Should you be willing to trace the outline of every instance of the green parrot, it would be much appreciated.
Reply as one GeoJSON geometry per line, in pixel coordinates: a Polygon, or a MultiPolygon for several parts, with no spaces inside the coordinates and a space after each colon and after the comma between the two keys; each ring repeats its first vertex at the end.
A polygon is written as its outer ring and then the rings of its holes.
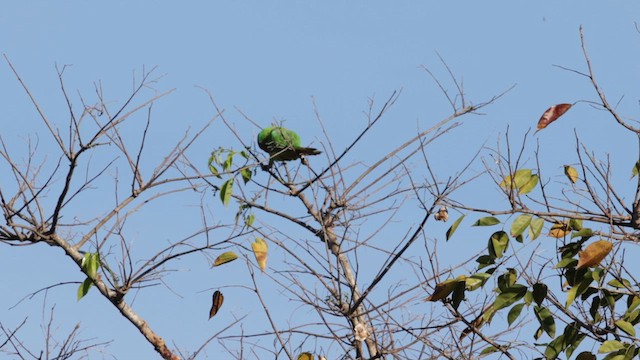
{"type": "Polygon", "coordinates": [[[273,161],[287,161],[299,159],[306,155],[318,155],[322,152],[314,148],[306,147],[302,147],[299,135],[293,131],[280,126],[272,126],[264,129],[259,133],[257,138],[259,147],[270,155],[270,163],[273,161]]]}

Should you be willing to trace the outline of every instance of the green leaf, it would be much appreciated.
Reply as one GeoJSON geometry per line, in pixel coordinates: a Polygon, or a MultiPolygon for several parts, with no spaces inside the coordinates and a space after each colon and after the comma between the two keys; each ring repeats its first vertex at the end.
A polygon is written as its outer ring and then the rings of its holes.
{"type": "Polygon", "coordinates": [[[227,157],[223,164],[223,170],[227,172],[231,170],[232,165],[233,161],[233,157],[235,154],[235,152],[231,151],[227,156],[227,157]]]}
{"type": "Polygon", "coordinates": [[[590,352],[586,351],[584,351],[577,355],[577,356],[575,360],[596,360],[597,358],[595,355],[590,352]]]}
{"type": "Polygon", "coordinates": [[[78,301],[86,295],[93,284],[92,280],[88,277],[87,277],[79,287],[77,293],[77,299],[78,301]]]}
{"type": "Polygon", "coordinates": [[[512,237],[515,237],[523,233],[527,228],[530,224],[532,219],[532,216],[528,214],[522,214],[515,219],[512,224],[510,231],[512,237]]]}
{"type": "Polygon", "coordinates": [[[548,289],[547,285],[546,285],[542,283],[537,283],[533,285],[533,297],[536,304],[540,306],[546,297],[548,289]]]}
{"type": "Polygon", "coordinates": [[[251,180],[252,176],[252,172],[249,168],[245,167],[240,170],[241,175],[243,180],[245,184],[249,182],[251,180]]]}
{"type": "Polygon", "coordinates": [[[253,214],[250,214],[246,217],[245,222],[246,226],[250,227],[254,223],[255,217],[253,214]]]}
{"type": "Polygon", "coordinates": [[[490,226],[495,225],[500,223],[500,222],[497,218],[490,216],[488,217],[484,217],[477,220],[472,226],[490,226]]]}
{"type": "Polygon", "coordinates": [[[500,185],[502,187],[508,190],[510,190],[514,185],[515,189],[519,190],[524,186],[531,180],[532,174],[532,169],[520,169],[515,172],[514,176],[509,175],[504,178],[500,185]]]}
{"type": "Polygon", "coordinates": [[[84,272],[90,277],[94,277],[96,274],[99,267],[99,255],[96,253],[86,253],[82,259],[81,266],[84,272]]]}
{"type": "Polygon", "coordinates": [[[571,238],[582,237],[582,240],[587,240],[591,237],[593,236],[593,231],[589,228],[582,228],[578,231],[576,231],[571,234],[571,238]]]}
{"type": "Polygon", "coordinates": [[[568,268],[575,267],[576,263],[577,265],[578,260],[573,258],[564,258],[556,264],[555,268],[568,268]]]}
{"type": "Polygon", "coordinates": [[[634,165],[632,169],[632,173],[631,178],[632,178],[638,175],[640,168],[640,160],[638,160],[634,165]]]}
{"type": "Polygon", "coordinates": [[[502,231],[498,231],[491,235],[488,246],[489,255],[497,258],[501,258],[504,252],[508,247],[509,242],[509,238],[506,232],[502,231]]]}
{"type": "Polygon", "coordinates": [[[534,312],[542,328],[552,339],[555,335],[556,328],[555,325],[555,321],[551,312],[547,308],[539,306],[534,306],[534,312]]]}
{"type": "Polygon", "coordinates": [[[623,282],[618,281],[620,280],[614,279],[610,281],[607,284],[615,288],[621,289],[630,288],[631,286],[629,280],[625,279],[623,279],[623,282]]]}
{"type": "Polygon", "coordinates": [[[496,311],[503,308],[507,307],[524,297],[527,291],[526,285],[517,284],[512,287],[507,289],[498,295],[494,303],[494,307],[496,311]]]}
{"type": "Polygon", "coordinates": [[[580,231],[582,228],[583,220],[579,219],[570,219],[569,224],[570,229],[576,231],[580,231]]]}
{"type": "Polygon", "coordinates": [[[617,340],[607,340],[602,344],[598,350],[598,353],[608,353],[620,350],[625,348],[625,345],[621,342],[617,340]]]}
{"type": "Polygon", "coordinates": [[[212,266],[212,267],[216,267],[227,263],[236,260],[238,257],[238,255],[231,251],[228,251],[218,256],[215,260],[212,266]]]}
{"type": "Polygon", "coordinates": [[[634,326],[630,323],[621,319],[616,321],[615,320],[615,324],[617,328],[618,328],[627,334],[633,337],[635,337],[635,331],[634,326]]]}
{"type": "Polygon", "coordinates": [[[588,271],[580,278],[576,279],[577,283],[568,291],[567,296],[567,300],[566,309],[570,306],[577,296],[580,296],[588,290],[590,285],[593,281],[592,272],[588,271]]]}
{"type": "Polygon", "coordinates": [[[498,351],[498,349],[493,346],[489,346],[485,348],[480,352],[480,357],[494,353],[498,351]]]}
{"type": "Polygon", "coordinates": [[[220,189],[220,198],[224,206],[228,206],[229,203],[231,198],[233,186],[234,179],[232,177],[223,183],[223,184],[220,189]]]}
{"type": "Polygon", "coordinates": [[[559,355],[565,348],[565,342],[564,335],[561,335],[549,343],[545,350],[544,354],[546,359],[556,359],[559,355]]]}
{"type": "Polygon", "coordinates": [[[457,229],[459,225],[462,221],[465,216],[466,215],[462,215],[455,221],[447,231],[446,234],[446,240],[448,241],[457,229]]]}
{"type": "Polygon", "coordinates": [[[518,318],[525,304],[523,303],[519,303],[515,305],[510,309],[510,310],[507,317],[508,321],[508,325],[511,326],[514,321],[518,318]]]}
{"type": "Polygon", "coordinates": [[[535,174],[530,177],[529,181],[519,188],[519,194],[523,195],[529,193],[533,190],[534,190],[537,185],[539,181],[539,176],[535,174]]]}
{"type": "Polygon", "coordinates": [[[543,228],[544,222],[545,221],[541,218],[534,218],[536,219],[532,219],[529,228],[529,235],[532,241],[539,237],[543,228]]]}
{"type": "Polygon", "coordinates": [[[457,310],[461,302],[464,300],[465,296],[465,286],[466,286],[464,281],[457,283],[451,297],[452,302],[451,303],[452,307],[457,310]]]}
{"type": "Polygon", "coordinates": [[[479,288],[484,285],[489,278],[490,278],[491,274],[485,273],[477,273],[470,276],[465,279],[465,286],[466,290],[471,291],[473,291],[479,288]]]}

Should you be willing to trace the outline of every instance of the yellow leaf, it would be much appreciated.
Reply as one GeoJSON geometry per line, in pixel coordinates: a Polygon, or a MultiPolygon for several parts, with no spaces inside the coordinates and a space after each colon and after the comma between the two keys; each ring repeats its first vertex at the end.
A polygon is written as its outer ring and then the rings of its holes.
{"type": "Polygon", "coordinates": [[[222,254],[217,257],[214,262],[212,266],[213,267],[214,267],[236,260],[238,257],[238,255],[231,251],[222,254]]]}
{"type": "Polygon", "coordinates": [[[558,223],[553,225],[551,229],[550,228],[549,236],[556,238],[562,238],[569,234],[571,231],[570,227],[565,223],[558,223]]]}
{"type": "Polygon", "coordinates": [[[255,241],[251,245],[258,264],[263,273],[266,268],[267,260],[268,246],[265,240],[261,238],[257,237],[255,241]]]}
{"type": "Polygon", "coordinates": [[[297,358],[297,360],[314,360],[314,355],[308,352],[302,352],[297,358]]]}
{"type": "Polygon", "coordinates": [[[577,181],[579,176],[577,170],[571,166],[567,165],[564,165],[564,172],[567,177],[572,183],[576,183],[577,181]]]}
{"type": "Polygon", "coordinates": [[[609,241],[603,240],[599,240],[587,246],[584,250],[579,253],[579,260],[577,265],[577,269],[588,267],[594,267],[600,264],[601,261],[611,252],[613,245],[609,241]]]}
{"type": "Polygon", "coordinates": [[[426,298],[425,301],[437,301],[445,298],[455,290],[456,286],[460,283],[464,283],[467,277],[462,275],[454,279],[449,279],[437,284],[432,295],[426,298]]]}
{"type": "Polygon", "coordinates": [[[218,311],[222,305],[223,301],[224,301],[224,297],[220,291],[216,291],[213,293],[212,300],[212,306],[210,310],[209,317],[210,320],[218,311]]]}

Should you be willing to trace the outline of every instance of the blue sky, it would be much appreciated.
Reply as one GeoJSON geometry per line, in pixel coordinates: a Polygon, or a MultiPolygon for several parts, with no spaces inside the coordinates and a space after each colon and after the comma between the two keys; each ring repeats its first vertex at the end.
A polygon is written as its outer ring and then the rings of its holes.
{"type": "MultiPolygon", "coordinates": [[[[154,107],[153,146],[157,146],[158,156],[189,127],[197,128],[213,117],[213,110],[203,88],[208,89],[249,142],[258,131],[238,114],[236,107],[261,125],[283,120],[307,141],[318,146],[323,139],[314,114],[314,100],[335,146],[344,147],[366,120],[362,113],[371,97],[379,105],[397,89],[403,92],[386,120],[352,159],[370,162],[416,132],[448,115],[450,106],[421,66],[426,66],[451,87],[438,53],[463,82],[468,99],[478,104],[516,85],[507,95],[483,111],[486,115],[466,118],[462,127],[439,142],[434,164],[443,177],[462,168],[456,164],[471,157],[482,144],[493,145],[507,126],[517,139],[535,124],[548,105],[585,99],[593,100],[595,95],[586,78],[553,66],[558,65],[585,71],[578,30],[582,24],[596,73],[613,104],[624,96],[619,108],[628,114],[637,113],[640,36],[634,25],[640,14],[640,2],[600,2],[450,1],[444,2],[316,1],[136,2],[126,1],[95,2],[73,1],[6,1],[0,14],[0,52],[7,55],[44,109],[58,122],[67,120],[54,66],[72,65],[64,73],[70,91],[92,94],[94,83],[100,81],[112,102],[122,101],[130,89],[132,74],[157,66],[156,75],[164,75],[155,90],[178,89],[154,107]]],[[[0,264],[5,289],[11,289],[0,301],[0,317],[5,325],[15,326],[29,313],[29,327],[22,335],[33,341],[38,338],[44,300],[41,295],[11,310],[7,309],[31,291],[59,282],[81,280],[77,270],[61,259],[61,252],[40,246],[2,249],[0,264]]],[[[612,160],[626,176],[636,156],[614,150],[634,145],[633,138],[612,128],[612,120],[584,105],[579,105],[537,138],[549,163],[561,175],[561,165],[575,161],[573,128],[600,153],[612,152],[612,160]]],[[[76,303],[74,286],[53,289],[44,308],[56,303],[57,320],[82,321],[86,336],[115,340],[106,351],[116,356],[154,356],[151,347],[95,293],[76,303]]],[[[43,140],[46,136],[34,110],[4,60],[0,65],[0,118],[3,139],[23,151],[26,137],[38,133],[43,140]]],[[[181,311],[166,311],[164,316],[152,318],[160,334],[186,348],[194,348],[204,337],[189,335],[219,326],[213,322],[187,323],[181,311]],[[185,329],[175,330],[176,322],[185,329]]],[[[206,315],[209,293],[201,292],[221,284],[194,284],[182,299],[163,288],[151,290],[152,296],[169,297],[171,306],[197,309],[206,315]]],[[[220,123],[214,123],[203,141],[192,150],[205,161],[211,149],[220,146],[236,146],[220,123]]],[[[139,225],[140,248],[149,237],[166,241],[186,234],[178,229],[160,229],[145,222],[139,225]]],[[[172,277],[173,282],[203,281],[192,274],[207,271],[203,265],[187,265],[172,277]]],[[[162,201],[150,211],[155,222],[169,223],[182,214],[164,212],[162,201]]],[[[251,305],[238,302],[233,305],[239,314],[249,310],[251,305]]],[[[471,191],[464,194],[481,203],[483,194],[471,191]]]]}

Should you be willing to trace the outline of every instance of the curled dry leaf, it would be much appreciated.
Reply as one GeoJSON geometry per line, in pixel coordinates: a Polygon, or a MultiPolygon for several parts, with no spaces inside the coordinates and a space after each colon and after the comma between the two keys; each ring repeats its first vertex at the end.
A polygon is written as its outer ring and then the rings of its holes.
{"type": "Polygon", "coordinates": [[[537,131],[541,130],[545,128],[552,122],[556,120],[571,108],[573,104],[563,103],[552,106],[545,111],[539,120],[537,126],[537,131]]]}
{"type": "Polygon", "coordinates": [[[611,252],[613,245],[609,241],[603,240],[599,240],[587,246],[584,250],[579,253],[579,260],[577,265],[577,269],[588,267],[594,267],[600,264],[601,261],[611,252]]]}
{"type": "Polygon", "coordinates": [[[209,315],[209,319],[216,315],[216,314],[222,305],[224,300],[224,297],[221,292],[216,290],[213,294],[212,299],[212,304],[209,315]]]}
{"type": "Polygon", "coordinates": [[[434,216],[435,220],[440,221],[446,222],[448,219],[448,211],[446,207],[444,206],[442,206],[437,213],[434,214],[434,216]]]}

